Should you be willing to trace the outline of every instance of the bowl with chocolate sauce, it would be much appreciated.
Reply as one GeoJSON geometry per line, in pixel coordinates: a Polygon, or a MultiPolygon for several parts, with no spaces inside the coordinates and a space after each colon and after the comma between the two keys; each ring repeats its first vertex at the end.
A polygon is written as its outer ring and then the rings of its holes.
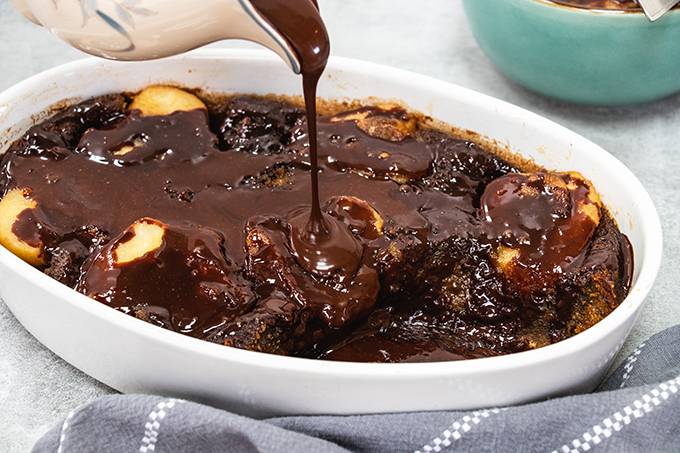
{"type": "Polygon", "coordinates": [[[164,394],[206,402],[248,414],[340,414],[476,408],[512,404],[591,389],[603,375],[628,334],[658,271],[661,254],[661,229],[656,211],[644,188],[624,165],[593,143],[541,117],[487,96],[413,73],[349,59],[331,59],[319,84],[316,182],[299,79],[270,54],[255,51],[209,50],[152,62],[122,63],[88,59],[67,64],[33,77],[0,94],[0,126],[3,130],[0,187],[0,295],[21,323],[41,342],[76,367],[119,391],[164,394]]]}
{"type": "Polygon", "coordinates": [[[512,80],[537,93],[575,103],[606,106],[632,104],[656,100],[680,91],[680,81],[676,76],[680,70],[680,51],[674,44],[680,37],[680,10],[674,9],[655,22],[650,23],[635,0],[512,0],[500,2],[492,0],[464,0],[464,7],[472,31],[480,47],[501,72],[512,80]]]}

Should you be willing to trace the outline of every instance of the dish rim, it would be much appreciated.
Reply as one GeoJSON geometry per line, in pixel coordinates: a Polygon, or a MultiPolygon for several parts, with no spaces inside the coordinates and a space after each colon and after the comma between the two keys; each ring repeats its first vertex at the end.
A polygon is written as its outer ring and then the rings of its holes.
{"type": "MultiPolygon", "coordinates": [[[[425,86],[429,89],[455,90],[458,98],[465,98],[465,102],[494,107],[494,116],[515,115],[538,128],[549,128],[552,135],[568,135],[575,148],[589,148],[597,155],[598,165],[609,165],[609,173],[628,182],[634,197],[630,203],[639,203],[645,216],[635,219],[645,241],[643,257],[635,256],[635,267],[639,266],[639,274],[627,297],[609,315],[589,329],[559,342],[541,348],[498,356],[447,362],[395,363],[338,362],[296,357],[282,356],[228,347],[167,330],[125,314],[95,301],[46,275],[0,246],[0,264],[23,274],[43,290],[63,299],[75,309],[83,310],[102,321],[113,324],[123,332],[133,331],[149,341],[157,341],[168,347],[191,354],[199,354],[210,358],[252,367],[272,368],[291,372],[330,376],[361,376],[365,378],[401,380],[408,377],[466,375],[515,369],[551,361],[564,359],[599,342],[635,315],[653,286],[661,264],[663,241],[661,223],[653,201],[638,179],[621,161],[599,146],[576,133],[544,117],[512,104],[455,84],[413,72],[384,65],[350,58],[332,57],[328,68],[344,72],[372,75],[379,74],[381,79],[404,81],[413,86],[425,86]]],[[[39,73],[16,84],[0,93],[0,117],[8,104],[42,91],[57,77],[78,68],[96,66],[102,60],[88,57],[57,66],[39,73]]],[[[277,57],[265,51],[246,49],[203,49],[171,58],[191,60],[210,59],[231,59],[243,62],[262,60],[278,61],[277,57]]],[[[69,99],[66,92],[62,99],[69,99]]]]}

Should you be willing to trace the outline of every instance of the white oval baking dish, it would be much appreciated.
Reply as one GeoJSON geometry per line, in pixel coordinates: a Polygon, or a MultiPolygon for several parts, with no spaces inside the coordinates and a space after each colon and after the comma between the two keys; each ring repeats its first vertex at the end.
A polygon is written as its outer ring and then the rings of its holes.
{"type": "MultiPolygon", "coordinates": [[[[158,328],[96,302],[46,276],[0,246],[0,295],[16,317],[37,339],[69,363],[119,391],[164,394],[201,401],[251,415],[297,414],[340,414],[476,408],[512,404],[591,389],[602,376],[629,333],[657,273],[662,253],[662,233],[655,206],[638,180],[622,163],[593,143],[548,120],[527,111],[473,91],[413,73],[359,61],[334,58],[322,80],[319,95],[328,98],[395,98],[437,119],[491,138],[551,169],[578,170],[591,180],[635,249],[635,269],[632,290],[623,303],[604,320],[579,335],[541,349],[497,357],[455,362],[412,364],[371,364],[328,362],[270,355],[219,346],[158,328]]],[[[40,117],[40,113],[63,99],[81,99],[112,92],[137,90],[149,84],[167,82],[221,92],[300,94],[301,80],[272,54],[247,50],[208,50],[159,61],[124,63],[89,58],[60,66],[30,78],[0,94],[0,128],[3,132],[1,150],[40,117]]]]}

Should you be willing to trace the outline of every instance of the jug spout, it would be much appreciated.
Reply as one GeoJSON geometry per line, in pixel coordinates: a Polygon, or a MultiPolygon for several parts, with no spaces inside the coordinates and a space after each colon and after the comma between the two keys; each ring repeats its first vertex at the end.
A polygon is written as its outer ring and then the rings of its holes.
{"type": "MultiPolygon", "coordinates": [[[[301,63],[298,56],[290,44],[253,6],[249,0],[239,0],[239,2],[246,13],[257,26],[253,27],[249,27],[250,37],[244,38],[264,46],[277,53],[296,74],[301,73],[301,63]]],[[[317,8],[318,10],[317,0],[311,0],[317,8]]]]}
{"type": "Polygon", "coordinates": [[[175,0],[171,2],[164,0],[12,0],[16,9],[33,22],[44,27],[76,48],[93,55],[115,60],[145,60],[175,55],[217,41],[227,39],[243,39],[258,43],[277,53],[295,73],[300,73],[300,63],[294,50],[288,43],[255,9],[248,0],[175,0]]]}

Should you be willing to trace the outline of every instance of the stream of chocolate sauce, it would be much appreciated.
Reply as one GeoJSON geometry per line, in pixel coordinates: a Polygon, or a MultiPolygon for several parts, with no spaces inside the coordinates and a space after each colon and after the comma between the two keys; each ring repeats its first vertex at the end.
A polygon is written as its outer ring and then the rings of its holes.
{"type": "Polygon", "coordinates": [[[363,247],[354,237],[346,225],[334,217],[322,212],[319,195],[319,177],[316,97],[318,82],[327,65],[330,49],[329,37],[315,0],[250,0],[254,7],[286,40],[295,52],[301,68],[308,131],[312,203],[308,214],[298,212],[288,219],[291,228],[290,243],[300,265],[306,270],[318,276],[326,277],[339,269],[349,274],[359,268],[363,247]]]}

